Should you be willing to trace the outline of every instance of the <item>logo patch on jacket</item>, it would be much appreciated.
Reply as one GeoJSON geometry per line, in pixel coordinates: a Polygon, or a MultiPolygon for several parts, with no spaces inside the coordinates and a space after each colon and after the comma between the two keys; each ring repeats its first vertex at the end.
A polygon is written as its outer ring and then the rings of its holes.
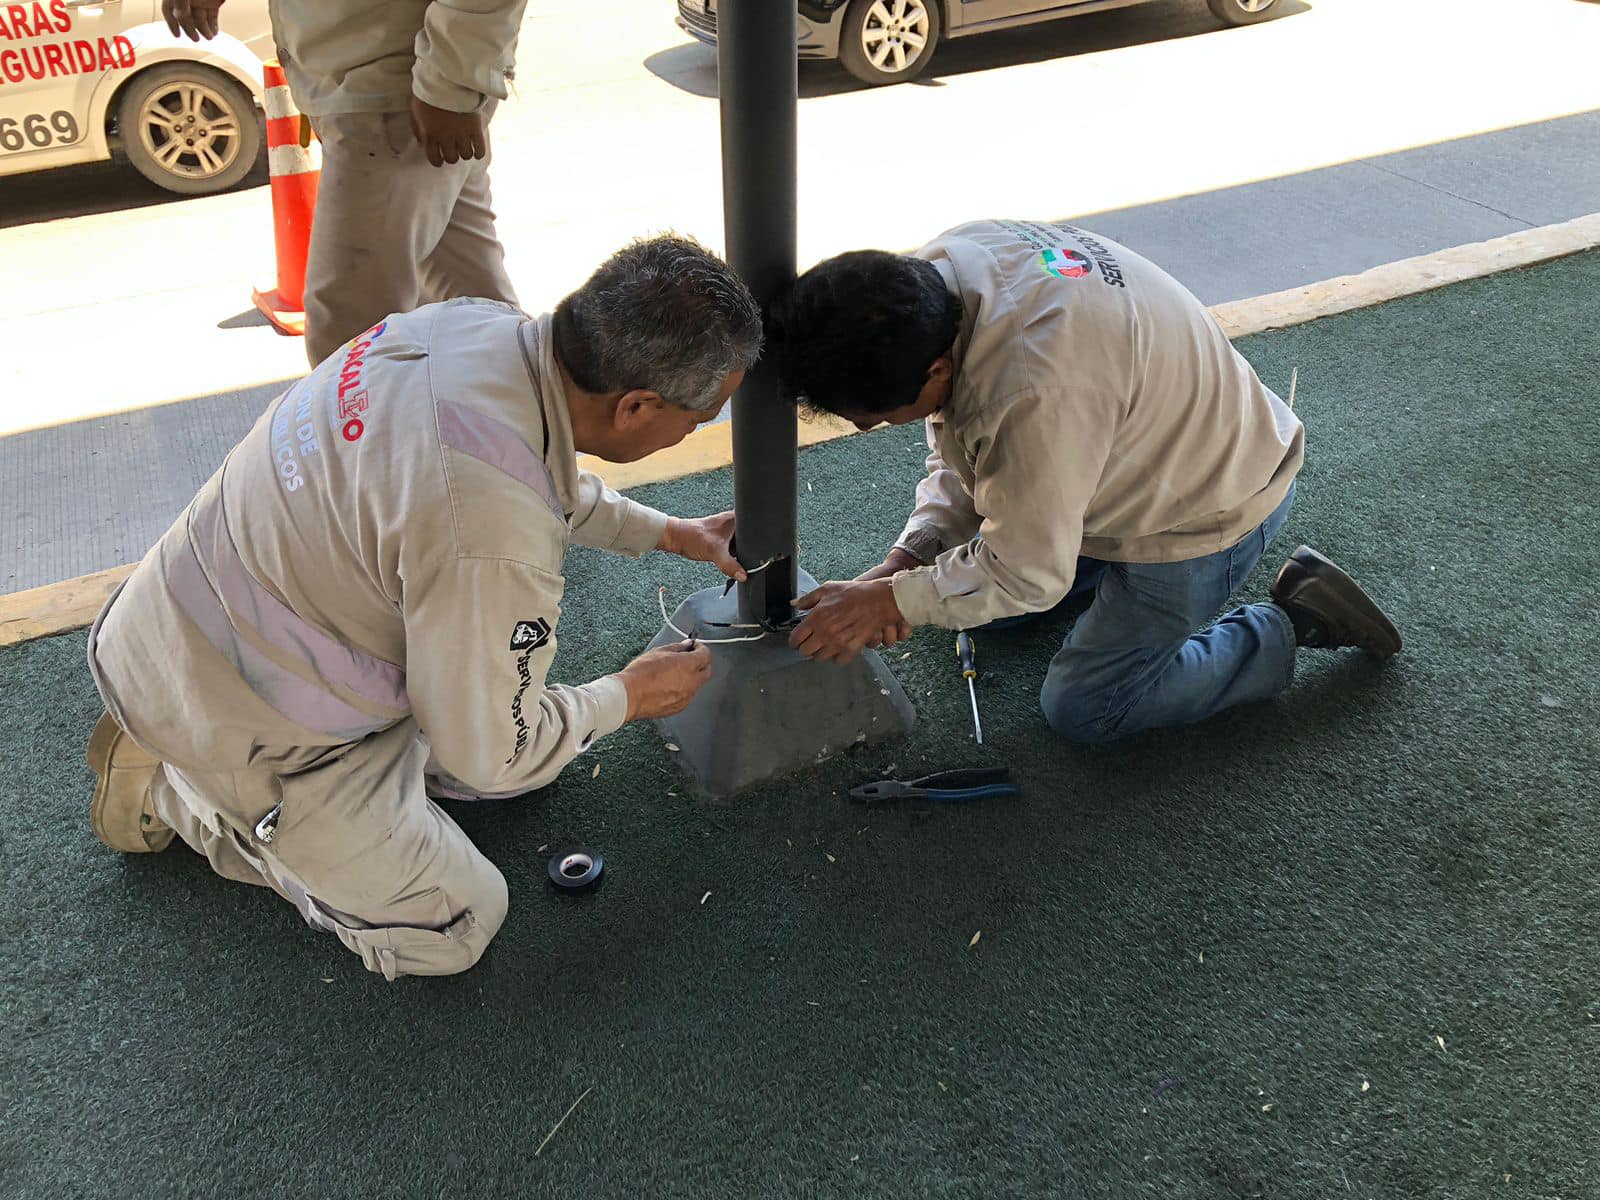
{"type": "Polygon", "coordinates": [[[1065,247],[1044,249],[1040,256],[1040,262],[1046,272],[1059,278],[1078,278],[1088,274],[1093,269],[1090,259],[1083,254],[1065,247]]]}
{"type": "Polygon", "coordinates": [[[345,357],[340,369],[336,398],[336,405],[341,435],[346,442],[357,442],[365,433],[365,419],[363,415],[369,407],[369,394],[365,385],[365,359],[373,343],[385,332],[387,321],[381,322],[346,344],[345,357]]]}
{"type": "Polygon", "coordinates": [[[544,644],[551,636],[551,627],[546,620],[539,618],[528,620],[520,620],[515,624],[510,641],[509,649],[514,652],[530,651],[544,644]]]}

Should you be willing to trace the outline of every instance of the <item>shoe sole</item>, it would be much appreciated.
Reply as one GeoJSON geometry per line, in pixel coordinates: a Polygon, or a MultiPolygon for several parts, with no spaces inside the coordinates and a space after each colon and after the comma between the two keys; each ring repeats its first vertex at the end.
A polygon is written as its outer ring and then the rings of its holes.
{"type": "Polygon", "coordinates": [[[1379,659],[1388,659],[1401,651],[1402,640],[1397,628],[1351,576],[1324,555],[1308,546],[1300,545],[1290,556],[1291,560],[1298,563],[1314,576],[1322,578],[1345,593],[1342,597],[1349,605],[1348,616],[1357,634],[1365,644],[1362,648],[1379,659]]]}

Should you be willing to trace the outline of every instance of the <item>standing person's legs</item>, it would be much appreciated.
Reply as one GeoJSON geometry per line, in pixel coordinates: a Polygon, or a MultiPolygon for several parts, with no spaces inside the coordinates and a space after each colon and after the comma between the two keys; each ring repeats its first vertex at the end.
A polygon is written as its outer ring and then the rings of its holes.
{"type": "Polygon", "coordinates": [[[487,160],[473,161],[442,236],[421,267],[422,301],[428,302],[464,296],[489,298],[517,305],[516,291],[505,269],[505,253],[497,235],[487,160]]]}
{"type": "Polygon", "coordinates": [[[440,247],[468,178],[485,170],[481,160],[432,167],[411,131],[408,112],[325,115],[312,121],[323,146],[323,164],[308,259],[305,298],[307,355],[313,367],[352,338],[390,314],[412,310],[422,301],[422,264],[440,247]]]}
{"type": "Polygon", "coordinates": [[[428,751],[408,720],[307,771],[282,776],[263,771],[202,774],[161,766],[151,783],[153,811],[224,877],[269,887],[292,903],[311,927],[335,934],[370,970],[386,976],[452,974],[474,965],[504,920],[508,904],[505,880],[456,824],[423,793],[423,769],[428,751]],[[257,823],[276,809],[276,827],[269,842],[257,835],[257,823]]]}
{"type": "Polygon", "coordinates": [[[1107,563],[1092,605],[1076,624],[1050,665],[1041,693],[1041,704],[1051,727],[1064,737],[1081,742],[1104,742],[1155,727],[1194,723],[1236,704],[1278,695],[1292,681],[1296,639],[1289,615],[1276,604],[1262,603],[1236,608],[1199,633],[1194,631],[1216,612],[1253,569],[1287,516],[1293,492],[1264,523],[1229,550],[1194,560],[1161,564],[1107,563]]]}

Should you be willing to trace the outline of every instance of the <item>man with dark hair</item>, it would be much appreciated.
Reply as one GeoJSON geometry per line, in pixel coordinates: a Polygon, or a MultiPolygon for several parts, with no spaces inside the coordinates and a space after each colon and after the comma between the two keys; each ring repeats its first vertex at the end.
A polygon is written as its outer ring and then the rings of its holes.
{"type": "Polygon", "coordinates": [[[1154,727],[1196,722],[1231,705],[1278,695],[1292,680],[1296,647],[1357,646],[1381,658],[1400,650],[1400,635],[1374,602],[1339,568],[1309,547],[1299,546],[1277,575],[1269,602],[1244,605],[1207,624],[1257,562],[1287,517],[1303,455],[1303,425],[1235,350],[1205,307],[1165,272],[1123,247],[1070,225],[987,220],[957,227],[908,257],[870,251],[840,255],[809,270],[774,309],[767,339],[791,395],[861,427],[926,420],[930,453],[911,517],[884,561],[852,581],[826,583],[796,603],[809,612],[790,640],[809,656],[845,662],[866,645],[892,644],[923,623],[968,630],[1069,604],[1087,604],[1046,674],[1040,700],[1051,727],[1070,740],[1100,743],[1154,727]]]}
{"type": "Polygon", "coordinates": [[[545,786],[574,757],[627,722],[681,712],[711,674],[708,649],[690,642],[645,653],[614,674],[577,686],[548,683],[569,541],[633,556],[660,548],[744,577],[730,550],[732,513],[681,521],[622,497],[577,464],[578,452],[624,463],[674,444],[716,416],[760,351],[760,312],[744,285],[717,259],[687,239],[661,237],[620,250],[550,317],[533,318],[497,301],[454,300],[383,320],[278,398],[101,612],[89,637],[89,663],[107,709],[88,746],[98,780],[89,814],[97,836],[119,851],[160,851],[177,835],[227,877],[272,888],[384,976],[461,972],[477,961],[507,913],[505,879],[429,796],[513,796],[545,786]]]}

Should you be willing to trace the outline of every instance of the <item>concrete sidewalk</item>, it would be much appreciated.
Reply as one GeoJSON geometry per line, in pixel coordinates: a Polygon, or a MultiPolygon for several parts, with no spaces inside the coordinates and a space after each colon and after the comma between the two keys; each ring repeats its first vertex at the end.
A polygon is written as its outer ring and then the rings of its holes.
{"type": "MultiPolygon", "coordinates": [[[[1588,151],[1600,138],[1600,111],[1200,196],[1101,214],[1041,214],[1081,221],[1160,262],[1211,304],[1258,295],[1585,213],[1600,193],[1600,158],[1588,151]],[[1218,234],[1250,214],[1247,240],[1218,234]],[[1473,181],[1470,196],[1448,192],[1438,180],[1473,181]]],[[[284,379],[238,390],[0,437],[0,474],[10,485],[0,495],[0,593],[19,591],[136,561],[286,383],[284,379]]]]}
{"type": "MultiPolygon", "coordinates": [[[[1243,29],[1222,28],[1201,0],[1159,1],[947,44],[926,85],[862,90],[825,63],[806,70],[800,116],[800,261],[855,247],[906,245],[975,215],[1067,216],[1126,210],[1185,196],[1218,195],[1225,203],[1191,222],[1216,251],[1171,265],[1210,299],[1249,295],[1590,210],[1595,156],[1563,137],[1546,149],[1488,146],[1483,164],[1455,155],[1351,173],[1330,190],[1253,194],[1232,190],[1600,109],[1600,73],[1591,70],[1600,8],[1568,0],[1502,0],[1281,0],[1282,17],[1243,29]],[[1295,265],[1296,276],[1251,277],[1245,264],[1295,265]],[[1328,250],[1309,258],[1298,248],[1328,235],[1328,250]],[[1270,214],[1283,203],[1301,210],[1280,225],[1270,214]]],[[[0,433],[256,387],[300,372],[300,348],[250,320],[249,292],[272,273],[271,222],[265,189],[79,216],[79,198],[23,200],[50,180],[7,180],[0,211],[25,207],[27,223],[0,229],[0,319],[15,350],[0,359],[0,433]]],[[[547,309],[626,238],[675,227],[718,247],[723,239],[714,56],[676,28],[672,0],[562,0],[529,7],[521,36],[516,95],[498,113],[494,131],[496,204],[512,277],[530,310],[547,309]]],[[[1189,232],[1173,230],[1168,246],[1190,242],[1189,232]]],[[[100,194],[104,173],[80,185],[100,194]]]]}
{"type": "MultiPolygon", "coordinates": [[[[1078,218],[1160,261],[1210,302],[1260,294],[1588,212],[1600,190],[1600,161],[1590,150],[1600,129],[1600,76],[1590,68],[1600,8],[1567,0],[1521,0],[1513,15],[1500,0],[1284,0],[1282,18],[1245,29],[1221,29],[1201,0],[1163,0],[945,45],[925,85],[861,90],[835,67],[809,63],[801,75],[801,262],[860,245],[911,245],[957,221],[990,215],[1078,218]],[[1494,70],[1468,70],[1492,47],[1494,70]]],[[[252,319],[247,295],[271,270],[267,191],[151,203],[125,171],[99,169],[6,179],[0,210],[0,435],[45,430],[0,441],[0,594],[125,562],[149,543],[271,396],[302,369],[301,348],[252,319]]],[[[529,8],[520,41],[518,91],[497,117],[495,175],[501,226],[525,305],[546,309],[624,239],[670,226],[721,244],[715,57],[676,29],[671,0],[563,0],[529,8]]]]}

